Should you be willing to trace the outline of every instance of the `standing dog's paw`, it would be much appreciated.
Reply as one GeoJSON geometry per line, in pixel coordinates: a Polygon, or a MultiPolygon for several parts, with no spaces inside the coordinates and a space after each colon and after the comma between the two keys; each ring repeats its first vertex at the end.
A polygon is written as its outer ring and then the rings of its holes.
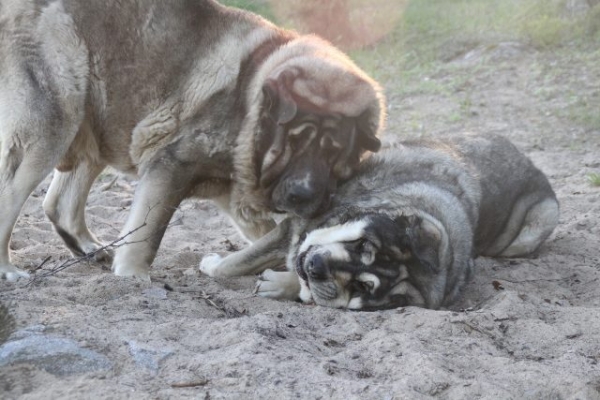
{"type": "Polygon", "coordinates": [[[254,293],[264,297],[287,300],[294,300],[298,299],[300,288],[299,279],[295,271],[274,271],[270,269],[266,269],[259,277],[255,288],[254,293]]]}
{"type": "Polygon", "coordinates": [[[145,268],[138,267],[134,267],[130,265],[126,266],[118,264],[113,264],[112,268],[116,276],[125,277],[134,277],[146,282],[150,282],[150,276],[148,272],[145,268]]]}
{"type": "Polygon", "coordinates": [[[4,277],[7,281],[11,282],[15,282],[21,278],[29,278],[30,276],[28,273],[12,265],[9,264],[5,265],[0,265],[0,278],[4,277]]]}
{"type": "Polygon", "coordinates": [[[215,277],[220,276],[219,270],[219,266],[223,258],[219,255],[215,253],[211,253],[205,255],[201,261],[199,266],[199,270],[203,273],[211,277],[215,277]]]}

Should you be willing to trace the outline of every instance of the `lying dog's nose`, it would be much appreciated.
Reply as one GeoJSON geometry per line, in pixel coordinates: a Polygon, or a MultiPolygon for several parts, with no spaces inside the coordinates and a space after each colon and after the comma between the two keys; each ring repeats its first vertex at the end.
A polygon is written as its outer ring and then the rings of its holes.
{"type": "Polygon", "coordinates": [[[321,255],[315,254],[310,258],[308,265],[307,272],[311,279],[322,280],[327,279],[327,267],[326,262],[321,255]]]}

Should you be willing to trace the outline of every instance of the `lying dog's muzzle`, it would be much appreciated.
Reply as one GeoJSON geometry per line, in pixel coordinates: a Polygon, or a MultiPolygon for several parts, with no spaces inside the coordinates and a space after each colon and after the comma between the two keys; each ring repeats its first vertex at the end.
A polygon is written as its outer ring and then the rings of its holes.
{"type": "Polygon", "coordinates": [[[327,278],[328,274],[328,270],[327,266],[326,261],[322,256],[318,254],[314,254],[305,261],[306,265],[305,269],[308,276],[311,280],[323,280],[327,278]]]}
{"type": "Polygon", "coordinates": [[[296,264],[296,271],[299,277],[306,282],[325,281],[329,276],[329,270],[326,259],[322,255],[317,253],[313,254],[309,254],[310,250],[299,255],[296,264]]]}

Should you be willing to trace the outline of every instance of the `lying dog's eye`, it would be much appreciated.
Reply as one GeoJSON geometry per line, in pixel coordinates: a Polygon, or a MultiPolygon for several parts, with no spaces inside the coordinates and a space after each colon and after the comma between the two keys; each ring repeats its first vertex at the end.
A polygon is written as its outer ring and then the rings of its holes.
{"type": "Polygon", "coordinates": [[[367,240],[363,239],[361,239],[357,244],[356,246],[357,250],[361,252],[361,253],[365,251],[369,243],[367,240]]]}
{"type": "Polygon", "coordinates": [[[347,242],[351,244],[355,252],[362,253],[366,251],[369,251],[371,247],[370,243],[367,239],[363,238],[361,238],[356,240],[347,242]]]}
{"type": "Polygon", "coordinates": [[[372,292],[373,286],[373,282],[367,281],[367,282],[355,280],[351,282],[351,291],[353,295],[353,297],[357,297],[363,294],[372,292]]]}

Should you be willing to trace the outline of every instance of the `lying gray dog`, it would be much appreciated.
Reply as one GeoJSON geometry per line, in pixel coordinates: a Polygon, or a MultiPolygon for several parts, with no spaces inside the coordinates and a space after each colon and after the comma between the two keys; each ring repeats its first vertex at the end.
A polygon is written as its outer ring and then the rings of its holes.
{"type": "Polygon", "coordinates": [[[20,210],[31,191],[56,167],[43,207],[74,256],[94,253],[101,258],[111,255],[97,252],[103,246],[86,227],[84,212],[88,192],[97,175],[108,165],[140,178],[132,208],[122,232],[130,244],[117,248],[112,267],[117,275],[146,277],[173,212],[188,197],[211,198],[226,212],[247,239],[256,240],[274,227],[273,211],[308,217],[326,209],[338,180],[350,177],[366,152],[378,150],[384,106],[380,87],[343,54],[323,40],[286,31],[253,14],[225,7],[209,0],[62,0],[51,1],[0,0],[0,275],[12,280],[28,275],[9,261],[9,239],[20,210]]]}
{"type": "Polygon", "coordinates": [[[412,305],[435,309],[451,304],[472,273],[473,257],[479,255],[498,257],[515,257],[532,254],[556,227],[559,217],[559,205],[547,178],[504,137],[465,135],[443,140],[425,140],[404,142],[396,148],[380,152],[364,162],[355,176],[340,186],[331,208],[325,215],[310,220],[297,218],[284,221],[279,227],[247,249],[221,259],[218,255],[208,255],[201,263],[201,270],[212,276],[229,276],[264,272],[257,284],[256,293],[266,297],[301,300],[331,307],[370,310],[412,305]],[[271,269],[285,263],[289,271],[282,272],[271,269]]]}

